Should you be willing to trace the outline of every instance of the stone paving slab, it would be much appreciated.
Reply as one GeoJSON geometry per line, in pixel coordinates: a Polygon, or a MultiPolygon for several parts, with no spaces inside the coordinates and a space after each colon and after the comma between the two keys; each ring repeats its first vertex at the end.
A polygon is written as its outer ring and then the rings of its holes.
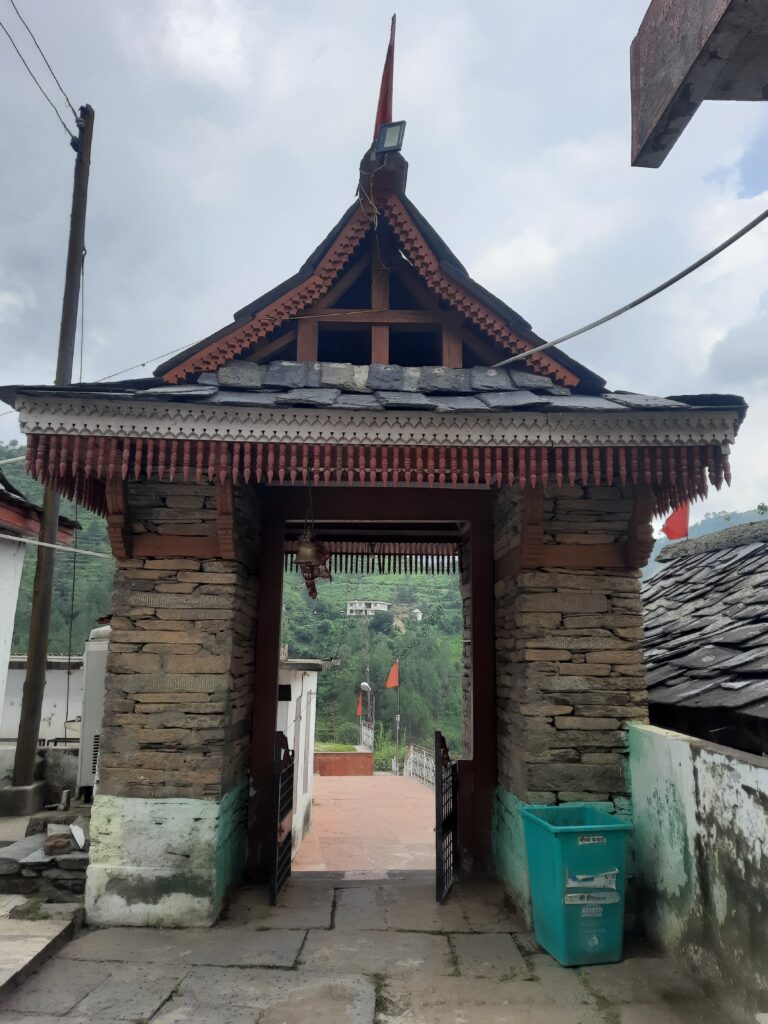
{"type": "Polygon", "coordinates": [[[498,982],[466,977],[441,979],[438,984],[423,976],[419,979],[408,977],[388,979],[384,987],[381,1010],[376,1024],[609,1024],[593,1003],[565,1009],[556,1005],[546,987],[539,982],[526,980],[498,982]]]}
{"type": "Polygon", "coordinates": [[[640,1005],[657,1002],[683,1004],[689,1001],[697,1001],[701,998],[702,988],[690,975],[666,957],[647,955],[625,960],[619,964],[584,967],[580,970],[589,988],[612,1003],[622,1005],[640,1005]]]}
{"type": "Polygon", "coordinates": [[[239,925],[224,929],[192,929],[108,928],[85,931],[62,950],[61,957],[72,960],[116,961],[128,964],[141,963],[184,965],[293,967],[306,933],[300,930],[272,929],[266,932],[239,925]]]}
{"type": "Polygon", "coordinates": [[[171,996],[183,976],[185,968],[158,967],[143,964],[139,965],[122,965],[92,990],[77,1006],[77,1014],[87,1019],[100,1018],[117,1021],[147,1021],[171,996]]]}
{"type": "Polygon", "coordinates": [[[342,975],[328,976],[328,972],[218,969],[191,969],[179,985],[175,997],[151,1024],[174,1024],[181,1021],[194,1020],[196,1024],[240,1024],[242,1008],[249,1008],[251,1023],[254,1019],[254,1012],[259,1012],[259,1024],[373,1024],[376,994],[374,984],[368,978],[342,975]],[[184,1017],[185,1008],[190,1008],[191,1016],[184,1017]]]}
{"type": "Polygon", "coordinates": [[[497,934],[452,934],[450,938],[457,962],[460,975],[465,977],[498,981],[530,978],[530,972],[511,935],[497,934]]]}
{"type": "Polygon", "coordinates": [[[115,965],[89,962],[68,961],[60,956],[40,966],[39,970],[30,977],[23,986],[11,992],[0,1005],[0,1020],[4,1020],[8,1011],[42,1014],[65,1014],[72,1010],[91,992],[117,969],[115,965]]]}
{"type": "Polygon", "coordinates": [[[456,969],[446,936],[423,933],[364,931],[334,931],[327,932],[310,931],[300,959],[302,967],[334,973],[369,975],[381,974],[392,975],[415,972],[431,973],[435,978],[452,975],[456,969]]]}
{"type": "Polygon", "coordinates": [[[293,878],[279,896],[277,906],[270,906],[268,887],[264,886],[250,886],[242,888],[236,893],[220,926],[224,928],[246,925],[251,928],[307,929],[312,928],[330,928],[335,890],[327,884],[314,879],[302,880],[293,878]]]}

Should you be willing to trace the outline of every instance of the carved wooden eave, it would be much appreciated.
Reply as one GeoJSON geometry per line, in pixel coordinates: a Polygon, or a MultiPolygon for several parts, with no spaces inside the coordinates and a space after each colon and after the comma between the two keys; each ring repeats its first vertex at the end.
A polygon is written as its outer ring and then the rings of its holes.
{"type": "MultiPolygon", "coordinates": [[[[357,412],[291,408],[260,410],[213,407],[180,404],[20,395],[17,402],[23,429],[28,436],[27,469],[32,475],[98,512],[107,512],[105,481],[150,478],[286,485],[310,482],[319,485],[473,487],[591,485],[641,483],[651,488],[657,513],[707,494],[708,481],[718,487],[730,478],[728,455],[740,421],[741,412],[724,409],[559,413],[513,413],[357,412]]],[[[232,502],[223,492],[217,499],[224,512],[232,502]]],[[[124,531],[124,523],[115,520],[115,531],[124,531]]]]}

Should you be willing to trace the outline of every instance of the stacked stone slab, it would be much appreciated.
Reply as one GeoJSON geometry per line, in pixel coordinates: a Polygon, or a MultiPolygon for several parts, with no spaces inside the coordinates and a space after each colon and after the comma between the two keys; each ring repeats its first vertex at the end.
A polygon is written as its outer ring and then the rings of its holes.
{"type": "MultiPolygon", "coordinates": [[[[97,793],[93,810],[93,839],[86,898],[89,920],[131,924],[205,924],[217,917],[229,886],[241,873],[247,851],[248,770],[254,681],[255,616],[257,603],[256,555],[259,517],[252,491],[236,494],[235,517],[238,539],[237,558],[146,557],[120,560],[117,566],[97,793]]],[[[214,487],[143,481],[128,488],[134,534],[168,532],[170,537],[210,536],[216,515],[214,487]]]]}
{"type": "MultiPolygon", "coordinates": [[[[495,517],[498,773],[494,838],[498,868],[523,906],[529,899],[520,810],[523,803],[601,802],[621,813],[629,813],[626,730],[629,721],[647,719],[645,680],[640,643],[643,629],[639,570],[550,568],[510,570],[515,561],[507,556],[521,545],[521,499],[511,490],[499,493],[495,517]]],[[[617,487],[564,487],[546,491],[543,504],[543,538],[549,552],[559,544],[603,545],[625,541],[632,509],[631,490],[617,487]]]]}

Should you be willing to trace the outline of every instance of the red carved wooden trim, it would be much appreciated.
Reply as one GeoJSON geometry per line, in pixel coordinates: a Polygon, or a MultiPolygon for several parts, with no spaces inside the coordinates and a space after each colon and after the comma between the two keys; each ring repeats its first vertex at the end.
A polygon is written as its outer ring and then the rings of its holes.
{"type": "Polygon", "coordinates": [[[628,526],[627,537],[627,567],[637,569],[641,568],[647,563],[654,545],[653,529],[651,523],[654,510],[654,498],[652,488],[646,480],[650,475],[649,467],[646,478],[635,487],[633,506],[628,526]]]}

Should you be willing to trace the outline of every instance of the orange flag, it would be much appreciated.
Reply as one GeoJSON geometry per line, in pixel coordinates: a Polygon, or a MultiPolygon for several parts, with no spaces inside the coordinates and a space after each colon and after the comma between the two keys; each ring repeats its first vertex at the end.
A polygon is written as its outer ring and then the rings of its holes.
{"type": "Polygon", "coordinates": [[[357,717],[362,717],[362,693],[359,693],[358,701],[356,713],[357,717]]]}
{"type": "Polygon", "coordinates": [[[661,528],[662,532],[671,540],[675,540],[687,538],[689,534],[689,503],[686,502],[679,506],[667,519],[661,528]]]}
{"type": "Polygon", "coordinates": [[[384,688],[397,688],[399,685],[399,662],[396,660],[391,669],[384,688]]]}

